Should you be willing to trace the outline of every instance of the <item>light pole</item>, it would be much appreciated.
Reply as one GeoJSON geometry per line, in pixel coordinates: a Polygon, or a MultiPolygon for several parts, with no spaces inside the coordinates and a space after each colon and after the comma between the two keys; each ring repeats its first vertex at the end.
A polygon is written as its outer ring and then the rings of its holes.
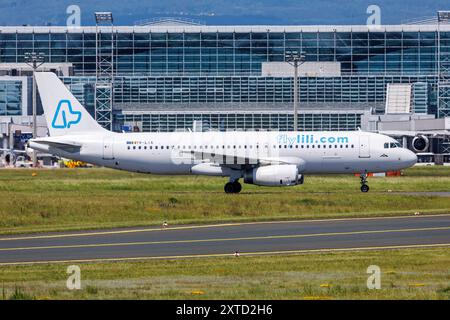
{"type": "Polygon", "coordinates": [[[304,52],[292,51],[286,51],[285,54],[285,61],[294,66],[294,122],[294,131],[298,131],[298,75],[298,67],[306,61],[306,56],[304,52]]]}
{"type": "Polygon", "coordinates": [[[438,113],[438,117],[443,117],[450,116],[450,101],[448,98],[450,94],[450,55],[447,55],[448,49],[444,49],[444,52],[442,52],[441,44],[442,44],[441,37],[442,25],[448,25],[450,22],[450,11],[438,11],[438,30],[437,34],[438,38],[437,54],[438,62],[437,60],[438,68],[438,97],[437,101],[438,113]]]}
{"type": "MultiPolygon", "coordinates": [[[[37,104],[36,97],[37,99],[36,90],[36,84],[35,73],[37,69],[45,62],[45,58],[44,53],[40,52],[41,53],[31,52],[26,52],[24,56],[25,63],[30,66],[33,70],[33,95],[32,99],[33,119],[33,138],[37,138],[37,104]]],[[[37,156],[35,151],[33,151],[33,157],[32,161],[33,163],[33,167],[37,167],[37,156]]]]}

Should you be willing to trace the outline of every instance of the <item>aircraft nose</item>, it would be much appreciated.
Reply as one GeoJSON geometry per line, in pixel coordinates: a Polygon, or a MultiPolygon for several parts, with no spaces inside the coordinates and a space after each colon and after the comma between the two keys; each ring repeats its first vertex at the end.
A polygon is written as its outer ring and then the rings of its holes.
{"type": "Polygon", "coordinates": [[[417,157],[415,153],[409,150],[405,149],[404,151],[404,155],[403,159],[405,163],[409,168],[417,163],[417,157]]]}

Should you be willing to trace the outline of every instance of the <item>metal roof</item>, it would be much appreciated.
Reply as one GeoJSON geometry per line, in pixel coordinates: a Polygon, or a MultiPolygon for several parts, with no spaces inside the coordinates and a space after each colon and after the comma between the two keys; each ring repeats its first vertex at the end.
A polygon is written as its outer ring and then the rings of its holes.
{"type": "MultiPolygon", "coordinates": [[[[408,32],[434,32],[438,31],[438,24],[422,25],[404,25],[383,25],[378,27],[363,25],[338,25],[294,26],[257,25],[251,26],[206,26],[184,25],[180,26],[172,25],[128,26],[115,26],[114,31],[120,33],[146,33],[150,32],[159,33],[180,33],[184,32],[189,33],[197,33],[202,32],[206,33],[217,32],[222,32],[226,33],[235,32],[243,33],[254,32],[328,32],[399,32],[403,31],[408,32]]],[[[0,33],[74,33],[96,33],[96,26],[66,27],[68,26],[0,26],[0,33]]],[[[444,24],[440,26],[441,31],[450,32],[450,24],[444,24]]],[[[110,32],[111,27],[98,27],[101,32],[110,32]]]]}

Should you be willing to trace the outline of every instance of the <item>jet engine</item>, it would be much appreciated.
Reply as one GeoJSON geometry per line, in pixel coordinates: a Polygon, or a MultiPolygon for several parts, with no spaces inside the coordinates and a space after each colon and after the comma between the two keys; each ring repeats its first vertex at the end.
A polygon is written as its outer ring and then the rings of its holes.
{"type": "Polygon", "coordinates": [[[415,152],[426,152],[429,147],[429,140],[427,137],[423,135],[419,135],[419,136],[414,137],[412,141],[412,147],[415,152]]]}
{"type": "Polygon", "coordinates": [[[260,186],[292,186],[304,183],[303,182],[303,176],[299,174],[298,169],[296,165],[268,165],[249,170],[244,173],[244,183],[257,185],[260,186]]]}

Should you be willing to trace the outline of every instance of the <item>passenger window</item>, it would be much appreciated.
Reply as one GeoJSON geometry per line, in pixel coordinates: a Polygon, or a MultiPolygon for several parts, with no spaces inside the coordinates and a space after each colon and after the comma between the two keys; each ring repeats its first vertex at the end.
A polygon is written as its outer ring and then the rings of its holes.
{"type": "Polygon", "coordinates": [[[127,149],[130,150],[130,146],[128,146],[127,149]]]}

